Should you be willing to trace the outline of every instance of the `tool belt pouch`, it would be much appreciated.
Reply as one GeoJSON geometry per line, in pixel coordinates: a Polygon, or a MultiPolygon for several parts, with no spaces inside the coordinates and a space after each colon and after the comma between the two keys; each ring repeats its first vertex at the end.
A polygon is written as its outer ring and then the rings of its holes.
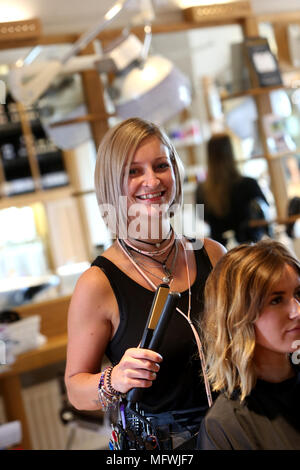
{"type": "Polygon", "coordinates": [[[112,450],[160,450],[160,445],[157,433],[150,420],[143,415],[143,411],[139,409],[138,405],[134,405],[137,409],[133,410],[127,407],[126,401],[121,401],[116,411],[115,409],[115,416],[111,417],[112,421],[112,432],[109,447],[112,450]]]}

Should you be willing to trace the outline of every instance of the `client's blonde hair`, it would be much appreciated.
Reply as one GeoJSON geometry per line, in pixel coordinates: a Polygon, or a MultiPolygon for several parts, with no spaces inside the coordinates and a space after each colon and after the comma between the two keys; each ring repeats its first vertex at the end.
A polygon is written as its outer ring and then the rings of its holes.
{"type": "Polygon", "coordinates": [[[255,343],[255,334],[254,323],[258,317],[274,284],[278,282],[286,264],[290,265],[300,274],[300,264],[283,245],[273,240],[263,240],[254,245],[241,245],[233,249],[221,258],[212,271],[207,281],[205,289],[205,312],[201,325],[209,379],[214,391],[223,391],[229,398],[235,389],[240,392],[241,402],[250,393],[256,381],[253,358],[255,343]]]}

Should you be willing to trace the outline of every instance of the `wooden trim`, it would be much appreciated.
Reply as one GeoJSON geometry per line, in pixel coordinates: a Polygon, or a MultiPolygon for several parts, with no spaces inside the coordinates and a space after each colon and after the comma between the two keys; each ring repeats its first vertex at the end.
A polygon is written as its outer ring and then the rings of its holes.
{"type": "MultiPolygon", "coordinates": [[[[252,20],[257,22],[286,23],[300,23],[300,11],[295,11],[291,12],[282,12],[270,14],[252,15],[243,16],[244,21],[241,21],[241,15],[239,18],[233,17],[207,17],[200,23],[184,19],[176,23],[152,23],[152,34],[158,34],[185,31],[202,27],[227,25],[230,24],[243,24],[246,19],[250,20],[252,16],[252,20]]],[[[22,47],[33,47],[37,45],[47,46],[48,45],[66,43],[74,43],[81,34],[75,33],[69,33],[67,34],[62,34],[42,35],[38,38],[24,38],[22,41],[22,47]]],[[[121,34],[122,28],[110,28],[101,32],[96,38],[104,43],[111,41],[121,34]]],[[[15,38],[8,39],[3,37],[0,42],[0,50],[20,47],[20,42],[15,38]]],[[[131,27],[131,32],[141,38],[144,38],[144,30],[142,26],[131,27]]]]}
{"type": "Polygon", "coordinates": [[[243,1],[234,1],[227,3],[222,4],[200,5],[184,9],[183,14],[184,18],[188,21],[196,22],[196,23],[200,24],[210,19],[214,21],[219,18],[222,19],[239,19],[247,17],[253,14],[250,2],[247,0],[243,1]]]}
{"type": "Polygon", "coordinates": [[[0,201],[0,209],[11,207],[11,206],[22,207],[38,202],[47,202],[47,201],[69,197],[73,194],[74,190],[72,186],[69,185],[61,188],[55,188],[47,190],[41,190],[35,191],[31,193],[22,194],[14,196],[1,198],[0,201]]]}
{"type": "Polygon", "coordinates": [[[0,41],[8,41],[12,40],[17,41],[22,41],[25,39],[35,39],[41,37],[42,30],[41,23],[39,19],[35,18],[36,19],[31,19],[19,21],[9,22],[0,22],[0,41]]]}
{"type": "Polygon", "coordinates": [[[34,181],[35,187],[39,191],[41,188],[41,177],[35,148],[33,135],[25,107],[21,103],[17,102],[17,107],[20,118],[20,120],[22,131],[25,141],[30,169],[32,177],[34,181]]]}
{"type": "Polygon", "coordinates": [[[276,23],[274,23],[273,26],[274,33],[277,46],[278,54],[278,60],[280,64],[287,64],[292,66],[291,54],[290,53],[288,33],[288,24],[276,23]]]}
{"type": "MultiPolygon", "coordinates": [[[[103,84],[97,70],[88,70],[81,73],[82,82],[86,105],[88,110],[88,114],[93,115],[106,115],[106,108],[104,98],[103,84]]],[[[95,145],[97,150],[102,139],[109,127],[107,119],[103,120],[91,121],[90,125],[95,145]]],[[[94,54],[95,52],[93,44],[91,42],[84,50],[79,53],[79,55],[90,54],[94,54]]]]}
{"type": "Polygon", "coordinates": [[[272,220],[259,219],[257,220],[250,220],[248,224],[251,227],[261,227],[270,225],[276,223],[276,224],[285,225],[289,224],[294,223],[299,219],[300,219],[300,214],[296,215],[293,216],[277,218],[272,220]]]}
{"type": "Polygon", "coordinates": [[[22,439],[20,443],[21,449],[28,450],[32,449],[32,444],[27,420],[25,407],[22,398],[22,386],[20,377],[17,375],[12,375],[5,378],[2,378],[0,373],[0,382],[4,405],[6,418],[7,422],[17,420],[21,421],[22,431],[22,439]]]}
{"type": "Polygon", "coordinates": [[[0,381],[9,377],[10,377],[44,367],[48,365],[57,363],[66,359],[67,338],[67,334],[64,334],[52,337],[43,345],[35,349],[18,355],[16,360],[7,371],[0,372],[0,381]]]}
{"type": "Polygon", "coordinates": [[[295,150],[292,150],[281,152],[274,154],[268,152],[267,154],[253,155],[250,157],[243,159],[237,159],[236,162],[240,164],[241,163],[245,163],[249,161],[257,159],[261,159],[268,160],[268,159],[272,160],[284,158],[292,155],[299,154],[300,152],[300,148],[296,148],[295,150]]]}
{"type": "Polygon", "coordinates": [[[32,303],[18,307],[16,309],[23,319],[33,315],[40,315],[41,319],[41,326],[40,331],[48,338],[54,337],[58,335],[65,334],[67,331],[67,314],[70,301],[70,296],[65,296],[37,303],[32,303]]]}
{"type": "Polygon", "coordinates": [[[251,96],[257,96],[267,94],[271,92],[272,91],[280,89],[284,89],[289,88],[283,85],[275,85],[277,86],[267,87],[255,88],[251,88],[247,90],[239,92],[221,96],[221,100],[224,101],[239,98],[251,96]]]}
{"type": "Polygon", "coordinates": [[[54,123],[50,124],[50,127],[58,127],[68,125],[76,124],[84,122],[91,122],[106,121],[109,117],[114,115],[115,114],[99,113],[97,114],[89,114],[71,119],[54,122],[54,123]]]}
{"type": "MultiPolygon", "coordinates": [[[[200,28],[201,27],[210,27],[234,24],[241,24],[242,27],[244,22],[239,18],[215,18],[206,18],[204,22],[198,23],[184,20],[174,23],[162,23],[152,24],[152,34],[157,34],[181,32],[200,28]]],[[[72,44],[78,39],[80,35],[76,33],[70,34],[46,35],[42,36],[38,39],[26,39],[22,41],[22,47],[33,47],[39,45],[43,46],[55,44],[69,43],[72,44]]],[[[103,45],[113,40],[122,33],[122,28],[111,28],[100,32],[96,39],[97,39],[103,43],[103,45]]],[[[7,41],[0,41],[0,50],[16,48],[20,47],[20,43],[15,40],[7,41]]],[[[137,35],[140,39],[144,39],[144,28],[141,26],[136,26],[131,28],[131,33],[137,35]]]]}
{"type": "Polygon", "coordinates": [[[256,15],[257,22],[280,23],[280,24],[287,23],[300,23],[300,11],[296,9],[296,11],[283,12],[273,13],[269,13],[256,15]]]}
{"type": "Polygon", "coordinates": [[[50,35],[40,36],[39,38],[33,39],[30,38],[19,41],[15,39],[10,40],[6,40],[0,41],[0,50],[7,49],[13,49],[21,47],[27,47],[44,46],[56,44],[71,44],[75,42],[78,38],[79,34],[61,34],[57,35],[50,35]]]}

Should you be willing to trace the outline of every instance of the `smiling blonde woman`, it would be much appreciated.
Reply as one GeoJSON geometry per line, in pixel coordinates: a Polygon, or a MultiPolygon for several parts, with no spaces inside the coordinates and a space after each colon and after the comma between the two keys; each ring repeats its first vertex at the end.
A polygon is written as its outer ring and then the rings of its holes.
{"type": "Polygon", "coordinates": [[[76,286],[69,309],[67,365],[65,379],[70,401],[75,407],[88,410],[104,409],[115,404],[121,396],[136,387],[143,389],[143,396],[139,403],[140,407],[156,428],[160,449],[172,449],[198,429],[199,423],[209,406],[204,385],[199,382],[200,360],[191,326],[203,308],[203,291],[206,279],[212,267],[225,251],[221,245],[206,238],[198,249],[188,249],[191,244],[188,239],[175,233],[170,223],[170,214],[175,204],[180,206],[182,198],[182,163],[165,133],[154,124],[137,118],[132,118],[125,121],[108,131],[99,148],[95,172],[96,192],[99,204],[118,212],[106,221],[115,220],[116,240],[107,250],[95,259],[91,266],[81,277],[76,286]],[[179,304],[170,321],[159,354],[152,350],[138,347],[146,324],[156,289],[162,283],[170,285],[171,290],[182,293],[179,304]],[[126,229],[135,222],[133,209],[138,209],[145,216],[139,218],[136,232],[121,237],[119,227],[123,224],[126,229]],[[108,370],[99,370],[105,353],[112,365],[108,370]],[[126,198],[122,213],[118,213],[119,197],[126,198]],[[156,236],[152,234],[153,223],[157,227],[156,236]]]}

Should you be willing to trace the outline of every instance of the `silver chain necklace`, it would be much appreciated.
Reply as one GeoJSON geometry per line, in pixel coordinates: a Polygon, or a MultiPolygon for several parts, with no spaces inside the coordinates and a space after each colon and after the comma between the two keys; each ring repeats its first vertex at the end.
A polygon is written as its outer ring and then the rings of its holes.
{"type": "Polygon", "coordinates": [[[169,284],[171,280],[173,277],[173,273],[178,253],[178,245],[175,241],[174,246],[175,246],[175,250],[171,264],[169,268],[165,265],[168,259],[170,254],[173,250],[173,246],[167,258],[164,262],[161,262],[157,260],[153,260],[161,264],[161,266],[156,266],[150,265],[155,269],[162,268],[165,274],[165,276],[161,277],[154,273],[148,269],[146,268],[150,266],[142,262],[135,257],[131,255],[131,257],[135,260],[136,264],[143,268],[148,274],[150,274],[160,280],[164,283],[169,284]]]}
{"type": "Polygon", "coordinates": [[[138,265],[144,269],[144,270],[158,279],[159,279],[165,283],[169,283],[173,276],[172,275],[174,269],[177,256],[178,252],[178,245],[176,240],[174,240],[174,243],[165,260],[161,261],[155,259],[150,253],[146,254],[147,253],[141,253],[134,249],[123,240],[119,240],[119,241],[129,257],[138,265]],[[157,267],[153,266],[153,268],[157,268],[161,267],[166,275],[162,278],[152,273],[149,269],[145,268],[145,264],[134,257],[132,252],[136,251],[140,254],[151,259],[159,264],[157,267]],[[170,268],[167,267],[166,264],[174,248],[175,248],[175,251],[170,268]]]}

